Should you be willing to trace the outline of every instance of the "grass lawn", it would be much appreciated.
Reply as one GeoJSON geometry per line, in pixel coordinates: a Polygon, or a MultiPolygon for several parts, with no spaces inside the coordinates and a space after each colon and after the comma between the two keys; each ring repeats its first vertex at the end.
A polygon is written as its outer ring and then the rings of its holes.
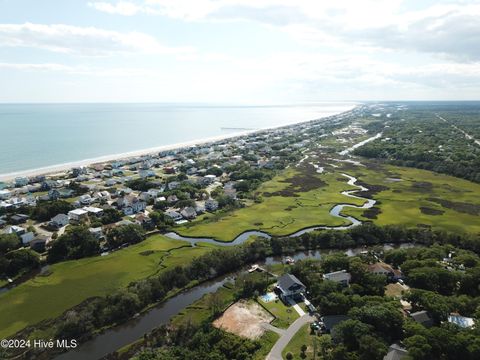
{"type": "Polygon", "coordinates": [[[307,349],[305,353],[308,359],[313,358],[313,339],[319,339],[319,337],[315,335],[310,335],[310,326],[311,325],[307,324],[302,327],[299,330],[294,336],[282,352],[283,359],[286,359],[286,355],[288,352],[292,353],[294,359],[303,360],[301,356],[300,357],[302,345],[306,345],[307,349]]]}
{"type": "Polygon", "coordinates": [[[188,259],[205,253],[211,247],[189,247],[188,243],[167,238],[160,235],[155,235],[140,243],[115,252],[103,257],[100,256],[55,264],[50,267],[52,273],[48,276],[38,276],[1,295],[0,296],[0,338],[11,335],[27,326],[48,318],[52,318],[58,316],[68,309],[91,297],[105,295],[127,285],[133,281],[146,278],[157,273],[166,266],[182,265],[188,259]]]}
{"type": "Polygon", "coordinates": [[[277,341],[279,339],[280,335],[272,331],[266,331],[260,339],[257,340],[261,343],[261,347],[254,355],[253,359],[256,360],[264,360],[270,351],[271,349],[277,341]]]}
{"type": "Polygon", "coordinates": [[[262,301],[262,299],[258,297],[257,302],[262,306],[274,316],[275,316],[275,320],[273,320],[272,325],[281,328],[288,328],[290,324],[294,322],[299,316],[297,312],[290,306],[286,306],[282,301],[278,299],[274,301],[266,302],[262,301]]]}
{"type": "Polygon", "coordinates": [[[386,296],[395,297],[401,297],[402,295],[402,291],[406,291],[405,290],[401,285],[397,283],[392,283],[394,284],[389,284],[386,286],[385,293],[386,296]]]}
{"type": "MultiPolygon", "coordinates": [[[[454,232],[467,232],[476,233],[480,232],[480,223],[478,214],[480,214],[480,185],[469,181],[424,170],[386,165],[371,167],[358,167],[348,171],[364,183],[384,187],[383,190],[374,195],[374,198],[381,202],[378,206],[382,212],[373,221],[379,225],[394,224],[403,224],[409,226],[431,226],[432,228],[446,230],[454,232]],[[392,179],[401,179],[401,181],[392,181],[392,179]]],[[[362,220],[369,220],[363,216],[363,210],[346,208],[343,213],[354,216],[362,220]]]]}
{"type": "Polygon", "coordinates": [[[341,191],[356,188],[347,184],[347,180],[338,173],[318,174],[307,168],[289,168],[273,179],[261,185],[258,191],[262,196],[263,201],[223,215],[217,218],[211,215],[185,225],[175,230],[183,236],[206,236],[225,241],[230,241],[243,232],[249,230],[263,230],[273,235],[286,235],[306,227],[316,225],[325,225],[334,226],[348,224],[348,220],[332,217],[329,213],[330,209],[338,203],[344,202],[359,205],[364,204],[363,200],[349,198],[341,194],[341,191]]]}
{"type": "Polygon", "coordinates": [[[228,306],[234,302],[235,298],[235,291],[230,284],[219,288],[214,294],[207,294],[192,304],[183,309],[180,313],[173,317],[172,322],[175,325],[185,324],[190,322],[197,325],[208,319],[212,314],[212,310],[210,304],[212,296],[216,296],[220,305],[221,311],[225,310],[228,306]]]}

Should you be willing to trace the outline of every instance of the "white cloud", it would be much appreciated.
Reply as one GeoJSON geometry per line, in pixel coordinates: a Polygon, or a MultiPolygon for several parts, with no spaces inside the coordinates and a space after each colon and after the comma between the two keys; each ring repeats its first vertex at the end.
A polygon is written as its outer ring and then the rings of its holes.
{"type": "Polygon", "coordinates": [[[133,3],[128,2],[124,1],[121,1],[115,4],[106,2],[88,2],[88,6],[92,7],[99,11],[106,12],[112,14],[117,14],[125,16],[131,16],[136,14],[142,11],[142,7],[139,6],[133,3]]]}
{"type": "Polygon", "coordinates": [[[163,45],[150,35],[139,32],[130,32],[124,33],[96,28],[97,27],[81,27],[59,24],[48,25],[40,24],[25,23],[23,24],[0,24],[0,46],[15,47],[30,47],[44,49],[56,52],[72,54],[77,54],[85,56],[104,56],[119,53],[129,53],[136,52],[166,54],[181,54],[193,52],[193,48],[183,47],[168,47],[163,45]]]}
{"type": "Polygon", "coordinates": [[[146,0],[140,5],[129,2],[107,3],[103,2],[93,3],[96,8],[107,12],[131,15],[135,12],[148,12],[186,21],[214,21],[245,20],[254,21],[279,28],[292,34],[294,38],[310,44],[330,45],[338,47],[350,45],[394,49],[437,54],[454,58],[463,61],[480,60],[480,4],[476,1],[464,1],[421,6],[417,0],[338,0],[332,1],[310,0],[146,0]],[[408,10],[414,8],[412,4],[421,10],[408,10]]]}

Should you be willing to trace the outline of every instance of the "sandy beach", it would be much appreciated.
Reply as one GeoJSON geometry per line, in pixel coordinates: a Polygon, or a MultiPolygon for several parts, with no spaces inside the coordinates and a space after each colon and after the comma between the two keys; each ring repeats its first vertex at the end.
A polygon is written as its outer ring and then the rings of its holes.
{"type": "Polygon", "coordinates": [[[42,175],[50,175],[66,171],[74,167],[80,167],[89,166],[94,164],[126,159],[139,156],[155,154],[162,151],[174,150],[189,147],[196,146],[228,139],[232,139],[237,138],[254,133],[292,126],[312,121],[319,120],[349,112],[359,105],[353,105],[349,108],[336,114],[332,114],[316,119],[306,120],[284,124],[280,126],[270,127],[252,130],[248,130],[234,133],[211,137],[173,144],[132,151],[118,154],[114,154],[64,163],[60,164],[15,172],[0,174],[0,181],[7,182],[19,177],[30,177],[42,175]]]}

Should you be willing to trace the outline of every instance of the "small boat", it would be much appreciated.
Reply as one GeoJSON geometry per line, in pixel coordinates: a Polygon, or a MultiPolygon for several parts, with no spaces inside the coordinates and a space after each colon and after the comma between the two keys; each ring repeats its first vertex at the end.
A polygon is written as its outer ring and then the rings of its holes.
{"type": "Polygon", "coordinates": [[[295,262],[295,260],[293,258],[289,257],[285,257],[284,262],[286,264],[294,264],[295,262]]]}

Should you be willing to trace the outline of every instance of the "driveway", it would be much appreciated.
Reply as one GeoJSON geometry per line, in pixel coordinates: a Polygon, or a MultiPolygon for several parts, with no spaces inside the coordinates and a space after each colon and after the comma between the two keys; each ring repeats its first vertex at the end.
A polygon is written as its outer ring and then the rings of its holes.
{"type": "Polygon", "coordinates": [[[284,331],[284,332],[275,344],[268,355],[267,354],[266,360],[282,360],[282,352],[287,345],[293,337],[299,330],[304,325],[315,321],[315,318],[307,314],[305,314],[292,323],[289,328],[284,331]]]}

